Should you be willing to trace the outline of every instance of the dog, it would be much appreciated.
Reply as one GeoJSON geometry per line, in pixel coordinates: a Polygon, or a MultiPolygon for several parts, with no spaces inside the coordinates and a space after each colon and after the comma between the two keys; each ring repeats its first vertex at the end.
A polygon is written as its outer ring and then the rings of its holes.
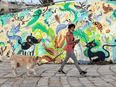
{"type": "Polygon", "coordinates": [[[40,67],[41,63],[42,65],[41,61],[41,57],[37,56],[33,56],[19,55],[15,55],[13,56],[8,58],[6,55],[6,57],[4,56],[0,57],[1,61],[10,62],[11,62],[12,70],[13,74],[16,75],[17,75],[16,68],[21,66],[27,69],[27,75],[30,76],[29,71],[31,71],[35,74],[33,75],[36,75],[36,73],[34,69],[33,68],[37,63],[40,67]]]}

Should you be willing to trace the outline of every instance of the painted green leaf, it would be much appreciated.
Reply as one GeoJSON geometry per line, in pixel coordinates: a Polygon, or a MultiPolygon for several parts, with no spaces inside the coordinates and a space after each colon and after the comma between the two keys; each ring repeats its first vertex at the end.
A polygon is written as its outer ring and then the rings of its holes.
{"type": "Polygon", "coordinates": [[[5,48],[5,43],[4,42],[0,42],[0,45],[3,45],[5,48]]]}
{"type": "Polygon", "coordinates": [[[38,10],[34,12],[33,19],[26,25],[28,26],[33,24],[38,20],[41,15],[42,11],[43,10],[39,9],[38,10]]]}

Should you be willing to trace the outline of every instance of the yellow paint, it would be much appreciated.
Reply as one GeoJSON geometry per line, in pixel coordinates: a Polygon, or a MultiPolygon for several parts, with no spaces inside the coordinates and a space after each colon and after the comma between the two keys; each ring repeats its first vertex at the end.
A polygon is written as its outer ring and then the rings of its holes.
{"type": "Polygon", "coordinates": [[[0,20],[0,27],[2,27],[2,24],[0,20]]]}
{"type": "Polygon", "coordinates": [[[66,15],[65,19],[68,19],[69,17],[70,16],[66,15]]]}
{"type": "Polygon", "coordinates": [[[42,35],[42,36],[47,37],[47,34],[43,32],[42,35]]]}
{"type": "Polygon", "coordinates": [[[56,24],[53,24],[53,26],[56,26],[56,24]]]}

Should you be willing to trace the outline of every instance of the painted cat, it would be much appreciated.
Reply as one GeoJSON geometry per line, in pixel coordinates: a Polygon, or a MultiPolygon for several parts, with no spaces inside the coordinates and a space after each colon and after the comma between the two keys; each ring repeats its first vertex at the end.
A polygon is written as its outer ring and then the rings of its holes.
{"type": "Polygon", "coordinates": [[[112,46],[110,45],[103,45],[102,47],[108,54],[109,55],[105,56],[105,53],[102,51],[92,52],[92,48],[98,45],[94,42],[96,41],[94,40],[92,42],[86,43],[88,44],[85,46],[89,48],[87,52],[88,56],[90,60],[90,61],[97,62],[101,60],[102,61],[104,61],[106,57],[107,58],[111,55],[110,54],[109,51],[108,51],[105,49],[103,48],[106,46],[112,46]],[[97,57],[97,58],[92,60],[93,57],[97,57]]]}

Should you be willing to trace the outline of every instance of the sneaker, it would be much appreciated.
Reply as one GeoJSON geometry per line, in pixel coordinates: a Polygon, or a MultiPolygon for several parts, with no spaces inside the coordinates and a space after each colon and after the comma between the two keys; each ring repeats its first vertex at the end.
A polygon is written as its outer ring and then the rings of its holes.
{"type": "Polygon", "coordinates": [[[88,73],[86,71],[82,71],[81,70],[80,75],[88,73]]]}
{"type": "Polygon", "coordinates": [[[58,70],[59,74],[60,73],[66,74],[63,70],[58,70]]]}

